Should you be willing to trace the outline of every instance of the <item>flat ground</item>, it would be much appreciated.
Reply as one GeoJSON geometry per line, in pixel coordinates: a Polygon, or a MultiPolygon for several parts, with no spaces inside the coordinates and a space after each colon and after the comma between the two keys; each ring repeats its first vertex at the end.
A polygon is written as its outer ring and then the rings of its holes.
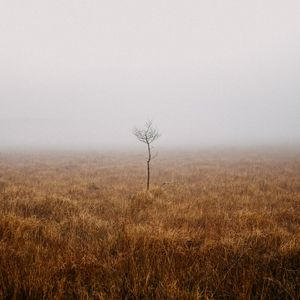
{"type": "Polygon", "coordinates": [[[40,153],[0,153],[0,298],[9,299],[223,299],[300,299],[300,149],[286,150],[244,150],[172,152],[160,153],[153,163],[151,192],[145,193],[145,158],[143,154],[113,153],[46,152],[40,153]]]}

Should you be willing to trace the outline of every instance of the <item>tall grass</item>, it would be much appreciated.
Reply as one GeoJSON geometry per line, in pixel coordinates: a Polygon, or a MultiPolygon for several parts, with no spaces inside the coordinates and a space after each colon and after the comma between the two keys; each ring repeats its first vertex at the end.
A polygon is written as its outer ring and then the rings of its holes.
{"type": "Polygon", "coordinates": [[[300,152],[276,154],[252,152],[207,154],[194,152],[183,154],[168,153],[157,159],[153,168],[153,186],[149,193],[143,191],[145,175],[143,156],[137,155],[104,155],[87,153],[69,154],[1,154],[0,161],[0,299],[300,299],[300,152]]]}

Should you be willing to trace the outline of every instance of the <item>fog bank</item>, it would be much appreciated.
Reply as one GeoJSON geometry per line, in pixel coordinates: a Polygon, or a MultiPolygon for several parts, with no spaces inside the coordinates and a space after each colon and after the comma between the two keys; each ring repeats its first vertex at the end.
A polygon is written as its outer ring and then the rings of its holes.
{"type": "Polygon", "coordinates": [[[0,59],[0,147],[99,147],[130,147],[138,143],[132,134],[132,127],[143,125],[146,120],[152,119],[162,135],[158,145],[175,147],[226,144],[234,145],[279,143],[284,144],[300,144],[300,1],[184,1],[81,1],[77,0],[47,1],[28,0],[30,1],[2,1],[0,5],[1,35],[0,59]]]}

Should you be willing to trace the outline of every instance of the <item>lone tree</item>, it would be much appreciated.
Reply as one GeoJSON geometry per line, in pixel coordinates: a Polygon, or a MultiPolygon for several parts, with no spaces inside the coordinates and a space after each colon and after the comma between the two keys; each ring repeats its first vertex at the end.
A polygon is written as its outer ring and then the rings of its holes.
{"type": "Polygon", "coordinates": [[[147,191],[149,190],[150,180],[150,162],[152,157],[151,154],[151,149],[150,144],[154,142],[156,140],[161,136],[157,129],[153,127],[152,122],[153,121],[149,121],[145,123],[145,127],[142,129],[134,128],[133,133],[137,138],[140,141],[146,144],[147,144],[148,153],[147,166],[147,191]]]}

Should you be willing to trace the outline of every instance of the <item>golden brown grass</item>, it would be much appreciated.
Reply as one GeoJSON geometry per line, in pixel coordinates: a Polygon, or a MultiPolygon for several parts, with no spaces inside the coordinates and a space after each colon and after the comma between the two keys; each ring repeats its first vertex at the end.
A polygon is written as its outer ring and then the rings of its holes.
{"type": "Polygon", "coordinates": [[[199,152],[162,154],[154,161],[152,190],[148,193],[144,192],[145,170],[143,155],[135,154],[112,155],[85,153],[0,154],[0,299],[7,299],[300,299],[300,152],[271,153],[245,152],[219,152],[211,153],[199,152]]]}

